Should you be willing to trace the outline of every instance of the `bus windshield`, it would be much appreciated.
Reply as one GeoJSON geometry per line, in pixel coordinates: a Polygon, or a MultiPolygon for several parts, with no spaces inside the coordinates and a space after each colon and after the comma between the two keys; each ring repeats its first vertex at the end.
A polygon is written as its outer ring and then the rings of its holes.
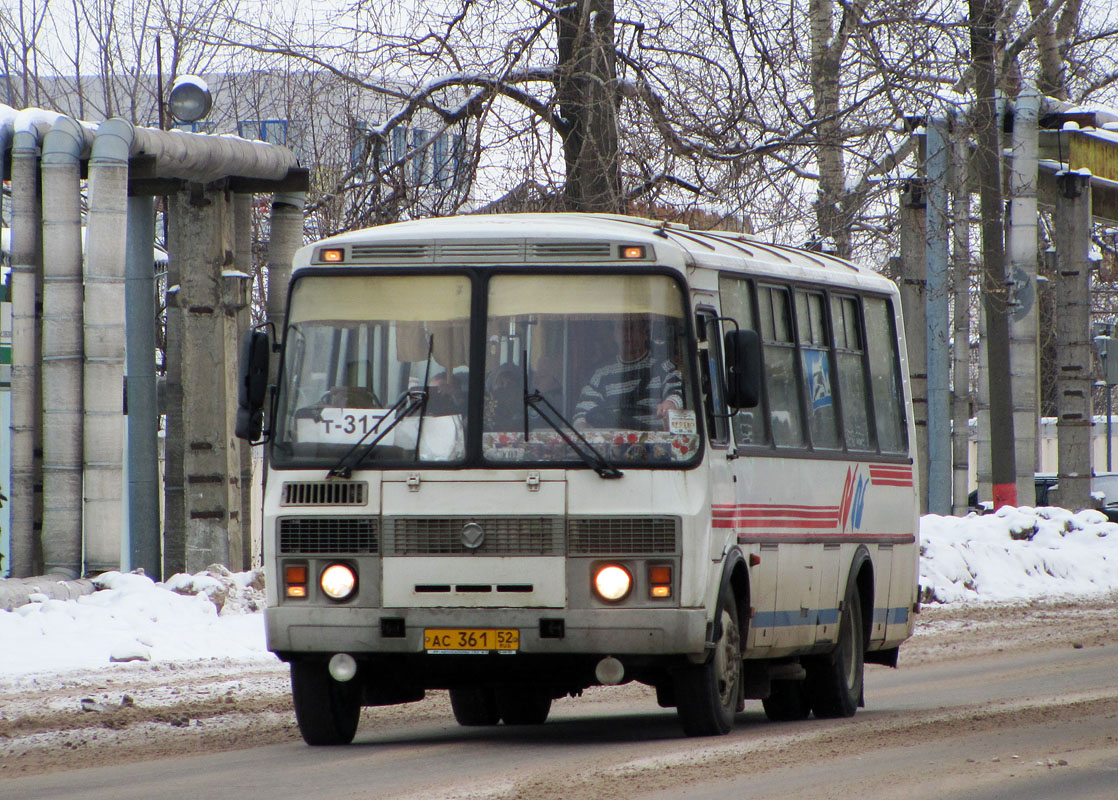
{"type": "Polygon", "coordinates": [[[699,440],[683,291],[673,278],[659,274],[496,274],[486,280],[446,273],[435,275],[305,275],[293,282],[272,452],[277,466],[333,467],[342,459],[352,467],[379,468],[417,464],[452,466],[479,460],[486,466],[584,466],[587,458],[570,440],[589,443],[608,463],[628,468],[650,465],[682,465],[696,458],[699,440]],[[486,318],[471,321],[474,291],[485,292],[486,318]],[[484,347],[471,348],[471,337],[485,336],[484,347]]]}

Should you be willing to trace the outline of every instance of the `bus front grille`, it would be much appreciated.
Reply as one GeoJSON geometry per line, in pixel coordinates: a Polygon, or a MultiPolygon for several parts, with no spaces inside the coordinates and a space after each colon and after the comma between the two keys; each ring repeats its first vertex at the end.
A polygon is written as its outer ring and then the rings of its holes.
{"type": "Polygon", "coordinates": [[[573,555],[671,554],[678,553],[678,540],[679,520],[672,517],[602,517],[598,518],[571,518],[568,523],[568,554],[573,555]]]}
{"type": "Polygon", "coordinates": [[[378,552],[378,526],[376,518],[358,517],[299,517],[279,520],[279,552],[285,554],[336,554],[374,554],[378,552]]]}
{"type": "Polygon", "coordinates": [[[439,555],[563,555],[563,522],[561,517],[412,517],[384,519],[384,554],[398,556],[439,555]]]}
{"type": "Polygon", "coordinates": [[[281,506],[318,506],[333,505],[362,506],[366,504],[367,486],[366,482],[346,481],[307,481],[303,482],[285,482],[282,487],[281,506]]]}

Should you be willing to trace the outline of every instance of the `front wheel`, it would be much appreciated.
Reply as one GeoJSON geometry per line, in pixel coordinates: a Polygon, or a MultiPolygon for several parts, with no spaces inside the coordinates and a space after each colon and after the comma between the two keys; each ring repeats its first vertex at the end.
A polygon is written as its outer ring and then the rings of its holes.
{"type": "Polygon", "coordinates": [[[359,687],[352,681],[342,683],[333,679],[329,674],[325,663],[315,662],[293,661],[290,665],[292,691],[296,720],[302,737],[308,745],[321,746],[349,744],[355,736],[361,709],[359,687]]]}
{"type": "Polygon", "coordinates": [[[687,736],[706,736],[727,734],[732,728],[742,688],[742,639],[736,599],[728,584],[722,591],[716,616],[715,645],[712,657],[703,665],[689,665],[675,674],[675,695],[678,717],[687,736]]]}
{"type": "Polygon", "coordinates": [[[806,687],[813,711],[817,718],[836,718],[853,716],[862,699],[864,670],[865,639],[859,589],[852,581],[847,590],[842,618],[840,622],[837,645],[831,653],[806,659],[804,665],[807,672],[806,687]]]}

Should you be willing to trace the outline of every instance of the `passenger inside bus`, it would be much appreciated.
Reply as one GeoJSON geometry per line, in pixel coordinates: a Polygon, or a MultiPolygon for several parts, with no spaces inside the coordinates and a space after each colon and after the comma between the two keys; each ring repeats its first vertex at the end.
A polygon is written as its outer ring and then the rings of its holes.
{"type": "Polygon", "coordinates": [[[574,424],[580,428],[620,428],[636,430],[667,430],[669,412],[683,408],[682,379],[679,369],[669,360],[656,358],[653,353],[650,319],[642,315],[627,315],[615,326],[614,333],[617,349],[616,355],[596,370],[582,389],[575,409],[574,424]]]}

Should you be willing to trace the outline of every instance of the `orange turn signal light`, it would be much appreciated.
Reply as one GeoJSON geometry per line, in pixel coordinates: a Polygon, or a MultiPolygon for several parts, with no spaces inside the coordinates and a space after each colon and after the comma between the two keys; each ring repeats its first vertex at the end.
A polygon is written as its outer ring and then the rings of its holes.
{"type": "Polygon", "coordinates": [[[651,598],[662,599],[672,597],[672,567],[669,565],[654,565],[649,567],[648,576],[649,576],[650,594],[651,598]]]}
{"type": "Polygon", "coordinates": [[[321,251],[321,259],[325,262],[337,263],[344,261],[344,250],[340,248],[330,248],[321,251]]]}
{"type": "Polygon", "coordinates": [[[308,569],[306,564],[292,564],[285,566],[284,572],[285,592],[285,596],[292,598],[303,598],[307,597],[307,587],[308,569]]]}
{"type": "Polygon", "coordinates": [[[641,259],[645,258],[645,246],[625,246],[621,248],[621,259],[641,259]]]}

